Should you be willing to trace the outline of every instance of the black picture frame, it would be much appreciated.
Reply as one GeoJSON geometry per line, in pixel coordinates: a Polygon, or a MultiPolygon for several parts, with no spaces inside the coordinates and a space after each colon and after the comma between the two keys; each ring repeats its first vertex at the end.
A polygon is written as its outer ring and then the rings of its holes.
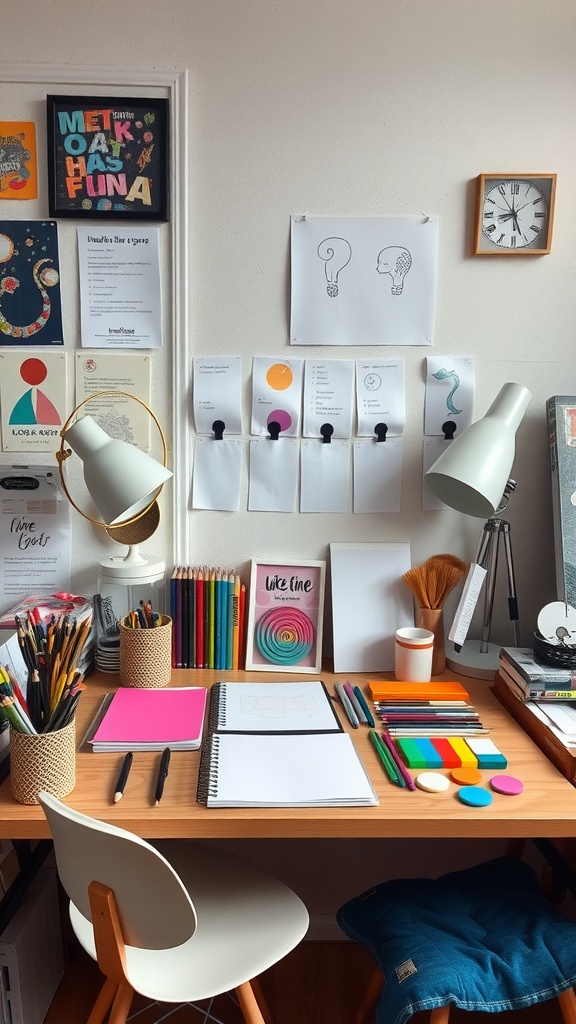
{"type": "Polygon", "coordinates": [[[169,101],[165,98],[103,97],[59,95],[47,95],[47,136],[49,217],[106,220],[168,221],[169,217],[169,143],[169,101]]]}

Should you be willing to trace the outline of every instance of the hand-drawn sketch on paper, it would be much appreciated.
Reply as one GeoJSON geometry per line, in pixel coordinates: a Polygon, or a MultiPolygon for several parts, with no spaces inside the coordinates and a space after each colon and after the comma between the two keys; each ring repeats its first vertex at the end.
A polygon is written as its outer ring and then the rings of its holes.
{"type": "Polygon", "coordinates": [[[325,261],[326,288],[328,296],[337,297],[339,293],[339,273],[347,266],[351,259],[352,251],[350,244],[346,239],[338,237],[325,238],[319,245],[317,252],[321,260],[325,261]]]}

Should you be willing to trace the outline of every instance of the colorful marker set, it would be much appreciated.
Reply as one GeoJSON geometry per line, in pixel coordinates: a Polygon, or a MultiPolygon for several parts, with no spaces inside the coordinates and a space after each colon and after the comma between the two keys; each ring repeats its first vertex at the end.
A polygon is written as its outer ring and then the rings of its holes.
{"type": "Polygon", "coordinates": [[[353,685],[347,681],[345,682],[336,682],[335,687],[336,693],[339,698],[348,719],[353,728],[357,728],[361,723],[374,727],[375,723],[374,718],[360,689],[357,685],[353,685]]]}
{"type": "Polygon", "coordinates": [[[160,617],[159,613],[153,612],[151,601],[146,601],[142,600],[138,608],[129,612],[122,621],[124,626],[128,628],[152,628],[160,625],[160,617]]]}
{"type": "Polygon", "coordinates": [[[241,582],[238,573],[225,569],[204,566],[200,567],[176,567],[171,578],[170,604],[173,623],[172,638],[172,667],[226,670],[240,669],[244,662],[244,651],[246,587],[241,582]]]}
{"type": "Polygon", "coordinates": [[[399,738],[394,741],[403,761],[407,767],[414,769],[428,768],[433,769],[447,768],[451,769],[463,767],[467,768],[496,769],[507,767],[507,760],[490,738],[483,737],[471,738],[452,737],[446,738],[434,737],[430,738],[420,737],[399,738]]]}

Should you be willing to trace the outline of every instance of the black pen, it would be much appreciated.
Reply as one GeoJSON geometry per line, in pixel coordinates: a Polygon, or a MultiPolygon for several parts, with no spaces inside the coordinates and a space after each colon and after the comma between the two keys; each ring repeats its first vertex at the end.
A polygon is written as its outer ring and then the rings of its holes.
{"type": "Polygon", "coordinates": [[[155,794],[155,805],[157,807],[163,794],[164,784],[166,778],[168,774],[168,770],[171,754],[171,749],[168,747],[163,750],[160,764],[155,794]]]}
{"type": "Polygon", "coordinates": [[[114,803],[119,802],[122,798],[130,770],[132,765],[133,755],[131,752],[127,752],[124,758],[114,793],[114,803]]]}

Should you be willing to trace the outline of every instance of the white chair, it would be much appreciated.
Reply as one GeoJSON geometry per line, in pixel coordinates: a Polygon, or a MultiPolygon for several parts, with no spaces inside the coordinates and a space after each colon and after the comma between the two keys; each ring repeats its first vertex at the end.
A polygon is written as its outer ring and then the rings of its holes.
{"type": "Polygon", "coordinates": [[[305,905],[288,887],[248,862],[202,843],[175,840],[150,844],[134,834],[77,812],[44,791],[38,796],[51,829],[59,877],[70,900],[70,917],[74,931],[83,948],[98,964],[106,979],[86,1024],[103,1024],[110,1009],[109,1024],[125,1024],[135,991],[153,1001],[182,1004],[198,1002],[234,990],[247,1024],[271,1024],[271,1017],[256,977],[296,947],[307,931],[309,920],[305,905]]]}

